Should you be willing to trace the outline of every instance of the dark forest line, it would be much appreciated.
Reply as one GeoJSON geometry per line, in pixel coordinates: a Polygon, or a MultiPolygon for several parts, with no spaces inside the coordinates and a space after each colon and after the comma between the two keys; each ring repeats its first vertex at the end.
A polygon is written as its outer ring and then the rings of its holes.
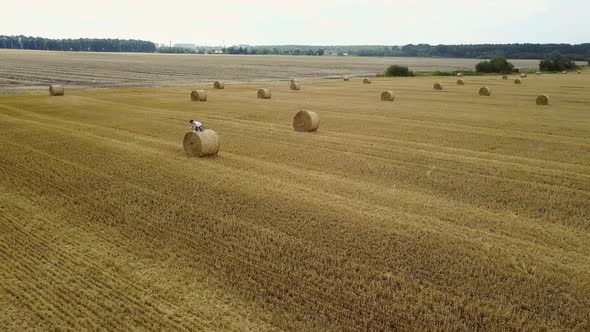
{"type": "Polygon", "coordinates": [[[295,45],[211,47],[199,46],[193,48],[171,47],[158,48],[154,42],[140,40],[83,38],[77,39],[53,39],[38,37],[16,36],[8,36],[0,35],[0,48],[9,49],[19,49],[65,51],[115,52],[170,53],[192,53],[199,54],[221,52],[228,54],[244,54],[307,55],[312,56],[335,55],[343,56],[347,55],[385,57],[435,57],[488,59],[498,55],[511,59],[543,59],[556,51],[571,60],[582,61],[590,61],[590,43],[578,44],[495,44],[449,45],[410,44],[403,46],[373,46],[369,45],[351,46],[317,46],[295,45]]]}

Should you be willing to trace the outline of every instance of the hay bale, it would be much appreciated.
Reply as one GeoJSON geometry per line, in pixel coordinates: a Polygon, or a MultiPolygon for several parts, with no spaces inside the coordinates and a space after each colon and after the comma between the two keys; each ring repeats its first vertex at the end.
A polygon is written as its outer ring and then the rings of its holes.
{"type": "Polygon", "coordinates": [[[297,83],[298,83],[298,80],[294,78],[293,77],[290,81],[290,84],[297,83]]]}
{"type": "Polygon", "coordinates": [[[207,99],[207,94],[205,90],[193,90],[191,93],[191,100],[194,101],[206,101],[207,99]]]}
{"type": "Polygon", "coordinates": [[[541,71],[537,71],[536,74],[537,75],[541,75],[541,71]]]}
{"type": "Polygon", "coordinates": [[[528,74],[527,73],[523,73],[519,76],[522,78],[527,78],[528,76],[528,74]]]}
{"type": "Polygon", "coordinates": [[[52,96],[64,96],[65,91],[62,85],[50,85],[49,88],[49,95],[52,96]]]}
{"type": "Polygon", "coordinates": [[[562,71],[562,74],[568,74],[568,72],[566,71],[562,71]]]}
{"type": "Polygon", "coordinates": [[[490,96],[491,94],[492,93],[490,88],[486,87],[482,87],[481,89],[480,87],[479,94],[481,96],[490,96]]]}
{"type": "Polygon", "coordinates": [[[507,75],[503,75],[502,78],[503,80],[507,80],[508,78],[508,76],[507,75]]]}
{"type": "Polygon", "coordinates": [[[522,83],[520,79],[515,79],[514,83],[517,84],[517,85],[522,83]]]}
{"type": "Polygon", "coordinates": [[[465,83],[463,79],[458,79],[457,81],[457,85],[465,85],[465,83]]]}
{"type": "Polygon", "coordinates": [[[315,112],[307,111],[299,111],[295,116],[293,120],[293,126],[296,132],[312,132],[317,130],[319,126],[320,122],[319,116],[315,112]]]}
{"type": "Polygon", "coordinates": [[[217,89],[224,89],[224,82],[222,81],[217,81],[215,82],[214,83],[214,88],[217,89]]]}
{"type": "Polygon", "coordinates": [[[257,93],[257,97],[260,99],[271,99],[271,90],[267,88],[260,88],[257,93]]]}
{"type": "Polygon", "coordinates": [[[183,144],[184,149],[188,156],[194,157],[198,157],[211,156],[215,155],[219,152],[220,146],[220,141],[218,136],[216,132],[212,130],[205,130],[201,132],[194,132],[194,131],[186,133],[184,137],[183,144]]]}
{"type": "Polygon", "coordinates": [[[290,89],[293,90],[301,90],[301,84],[297,82],[292,82],[290,85],[290,89]]]}
{"type": "Polygon", "coordinates": [[[384,91],[381,95],[381,101],[394,101],[395,97],[392,91],[384,91]]]}
{"type": "Polygon", "coordinates": [[[465,75],[462,73],[457,73],[457,77],[462,77],[465,75]]]}
{"type": "Polygon", "coordinates": [[[536,102],[537,105],[544,106],[548,105],[550,100],[548,95],[541,95],[537,97],[536,102]]]}
{"type": "Polygon", "coordinates": [[[363,80],[363,84],[371,84],[371,80],[368,78],[364,78],[363,80]]]}
{"type": "Polygon", "coordinates": [[[582,71],[580,70],[576,72],[579,74],[582,74],[582,71]]]}
{"type": "Polygon", "coordinates": [[[443,90],[443,86],[439,83],[435,83],[433,86],[434,89],[437,90],[443,90]]]}
{"type": "Polygon", "coordinates": [[[346,81],[350,81],[350,77],[348,76],[343,76],[343,80],[346,81]]]}

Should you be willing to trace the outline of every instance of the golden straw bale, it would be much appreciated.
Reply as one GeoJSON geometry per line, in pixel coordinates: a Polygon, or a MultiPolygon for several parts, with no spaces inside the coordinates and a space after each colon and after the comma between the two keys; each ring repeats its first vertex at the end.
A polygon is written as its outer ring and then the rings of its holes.
{"type": "Polygon", "coordinates": [[[219,152],[220,146],[220,142],[219,137],[215,131],[211,130],[205,130],[201,132],[196,132],[194,131],[186,133],[184,137],[183,144],[184,149],[187,154],[192,157],[198,157],[211,156],[215,155],[219,152]]]}
{"type": "Polygon", "coordinates": [[[294,130],[300,132],[310,132],[315,131],[318,129],[320,122],[319,116],[315,112],[309,111],[300,111],[294,116],[293,123],[294,130]]]}
{"type": "Polygon", "coordinates": [[[207,99],[207,94],[205,90],[195,90],[191,92],[191,100],[194,101],[206,101],[207,99]]]}
{"type": "Polygon", "coordinates": [[[49,95],[52,96],[64,96],[65,91],[62,85],[50,85],[49,88],[49,95]]]}
{"type": "Polygon", "coordinates": [[[257,93],[257,97],[260,99],[271,99],[271,90],[267,88],[260,88],[257,93]]]}

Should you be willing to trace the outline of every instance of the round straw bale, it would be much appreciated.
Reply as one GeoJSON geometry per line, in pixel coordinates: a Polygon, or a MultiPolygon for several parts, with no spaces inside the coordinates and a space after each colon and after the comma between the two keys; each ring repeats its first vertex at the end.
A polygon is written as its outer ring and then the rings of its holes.
{"type": "Polygon", "coordinates": [[[465,85],[465,83],[463,79],[458,79],[457,81],[457,85],[465,85]]]}
{"type": "Polygon", "coordinates": [[[566,71],[562,71],[562,74],[568,74],[568,72],[566,71]]]}
{"type": "Polygon", "coordinates": [[[294,116],[293,123],[294,130],[300,132],[312,132],[317,130],[319,126],[320,122],[319,116],[315,112],[309,111],[300,111],[294,116]]]}
{"type": "Polygon", "coordinates": [[[548,105],[550,100],[548,95],[541,95],[537,97],[536,102],[537,105],[548,105]]]}
{"type": "Polygon", "coordinates": [[[492,93],[490,88],[486,87],[482,87],[481,89],[480,87],[479,94],[481,96],[490,96],[491,94],[492,93]]]}
{"type": "Polygon", "coordinates": [[[191,92],[191,100],[194,101],[206,101],[207,99],[207,94],[205,90],[195,90],[191,92]]]}
{"type": "Polygon", "coordinates": [[[301,84],[297,82],[294,82],[290,84],[290,89],[293,90],[301,90],[301,84]]]}
{"type": "Polygon", "coordinates": [[[49,88],[49,95],[52,96],[63,96],[65,92],[63,86],[59,85],[50,85],[49,88]]]}
{"type": "Polygon", "coordinates": [[[457,77],[462,77],[465,75],[462,73],[457,73],[457,77]]]}
{"type": "Polygon", "coordinates": [[[349,81],[350,79],[350,77],[348,76],[343,76],[343,80],[345,81],[349,81]]]}
{"type": "Polygon", "coordinates": [[[541,75],[541,71],[537,71],[536,74],[537,75],[541,75]]]}
{"type": "Polygon", "coordinates": [[[392,91],[384,91],[381,95],[381,101],[394,101],[395,97],[392,91]]]}
{"type": "Polygon", "coordinates": [[[443,86],[439,83],[435,83],[433,86],[434,89],[437,90],[443,90],[443,86]]]}
{"type": "Polygon", "coordinates": [[[519,76],[522,78],[527,78],[528,76],[528,74],[527,73],[523,73],[519,76]]]}
{"type": "Polygon", "coordinates": [[[363,80],[363,84],[371,84],[371,80],[368,78],[364,78],[363,80]]]}
{"type": "Polygon", "coordinates": [[[517,84],[521,84],[522,83],[520,79],[515,79],[514,83],[517,84]]]}
{"type": "Polygon", "coordinates": [[[217,89],[224,89],[224,82],[222,81],[217,81],[215,82],[214,83],[214,88],[217,89]]]}
{"type": "Polygon", "coordinates": [[[508,78],[508,76],[507,75],[503,75],[502,78],[503,80],[507,80],[508,78]]]}
{"type": "Polygon", "coordinates": [[[184,149],[187,154],[192,157],[198,157],[211,156],[215,155],[219,152],[220,146],[220,141],[218,136],[216,132],[212,130],[205,130],[201,132],[196,132],[194,131],[186,133],[184,137],[183,144],[184,149]]]}
{"type": "Polygon", "coordinates": [[[576,72],[579,74],[582,74],[582,71],[580,70],[576,72]]]}
{"type": "Polygon", "coordinates": [[[263,89],[259,89],[257,93],[257,97],[260,99],[271,99],[271,90],[267,88],[261,88],[263,89]]]}

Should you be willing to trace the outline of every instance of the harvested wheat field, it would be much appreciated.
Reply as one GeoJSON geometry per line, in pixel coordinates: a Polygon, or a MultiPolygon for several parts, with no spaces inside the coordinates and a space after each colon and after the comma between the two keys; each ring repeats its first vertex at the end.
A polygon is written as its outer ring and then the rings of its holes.
{"type": "MultiPolygon", "coordinates": [[[[228,84],[257,81],[279,80],[292,77],[305,78],[324,78],[341,79],[343,75],[359,77],[381,73],[390,65],[394,63],[407,66],[416,71],[429,71],[442,70],[446,71],[472,69],[481,60],[475,59],[341,57],[329,56],[317,57],[295,56],[186,55],[176,54],[109,53],[11,50],[0,49],[0,94],[47,90],[49,84],[61,84],[71,89],[84,89],[98,87],[190,86],[197,81],[205,86],[216,80],[222,80],[228,84]]],[[[531,69],[537,67],[539,61],[531,60],[513,60],[514,64],[524,69],[531,69]]]]}
{"type": "Polygon", "coordinates": [[[471,88],[456,86],[454,77],[373,79],[371,86],[341,81],[304,81],[305,89],[293,94],[284,81],[264,84],[274,92],[271,100],[257,99],[254,92],[261,84],[236,84],[225,90],[209,90],[207,103],[192,103],[184,87],[69,90],[62,98],[49,97],[46,91],[0,96],[0,330],[83,330],[590,330],[590,72],[579,75],[545,75],[532,77],[519,87],[496,76],[463,78],[471,88]],[[188,158],[182,146],[189,119],[196,119],[218,134],[222,145],[217,157],[188,158]],[[302,110],[317,112],[322,122],[317,132],[304,133],[293,130],[293,115],[302,110]],[[378,95],[387,90],[395,91],[395,103],[381,103],[378,95]],[[536,106],[536,98],[543,93],[551,96],[550,106],[536,106]],[[493,96],[480,98],[476,87],[492,88],[493,96]],[[436,81],[445,86],[444,92],[431,89],[436,81]]]}

